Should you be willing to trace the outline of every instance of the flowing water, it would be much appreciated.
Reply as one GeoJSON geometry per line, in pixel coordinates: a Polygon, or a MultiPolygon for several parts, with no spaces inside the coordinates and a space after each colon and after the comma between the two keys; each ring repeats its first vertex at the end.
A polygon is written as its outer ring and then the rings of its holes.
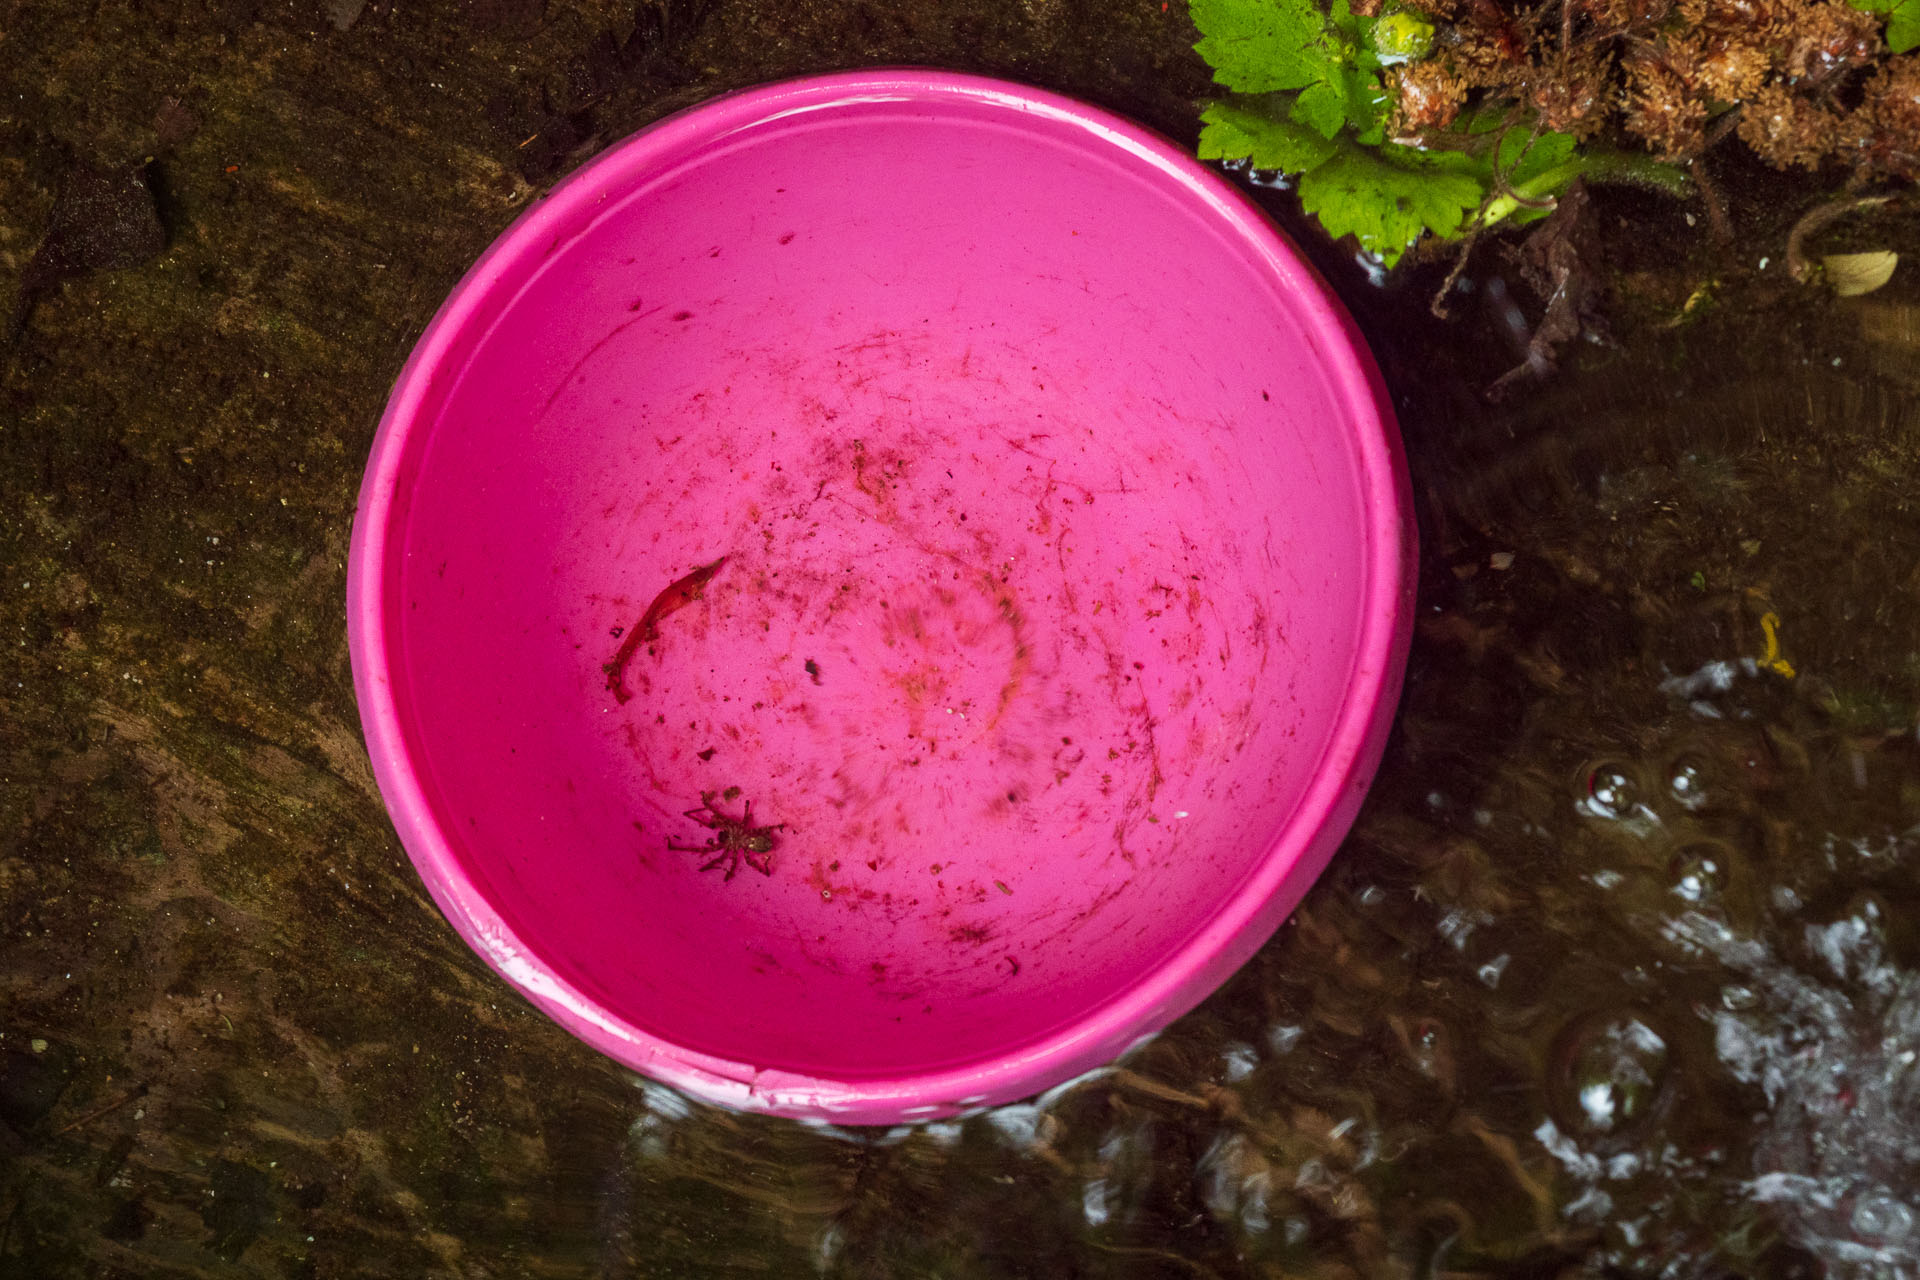
{"type": "MultiPolygon", "coordinates": [[[[110,140],[184,58],[205,81],[203,139],[171,142],[171,256],[42,298],[5,383],[17,424],[0,429],[6,657],[0,824],[0,1276],[1693,1277],[1920,1277],[1920,287],[1910,264],[1878,294],[1838,301],[1761,266],[1812,189],[1755,184],[1735,219],[1752,243],[1710,252],[1671,208],[1597,200],[1618,342],[1577,344],[1554,375],[1490,402],[1485,389],[1521,357],[1531,300],[1497,245],[1482,246],[1444,325],[1426,315],[1443,264],[1386,281],[1316,249],[1380,356],[1407,439],[1424,541],[1418,627],[1398,728],[1355,832],[1299,912],[1226,988],[1126,1060],[1026,1102],[943,1123],[857,1132],[717,1112],[610,1066],[532,1014],[460,947],[418,892],[358,758],[337,606],[346,516],[381,397],[417,324],[537,180],[653,114],[728,85],[845,62],[934,61],[1024,74],[1183,131],[1204,78],[1158,6],[904,6],[897,12],[726,5],[678,56],[593,44],[568,6],[494,2],[480,35],[421,35],[398,4],[331,4],[312,32],[271,5],[232,4],[149,37],[138,7],[95,6],[104,70],[77,31],[48,26],[9,137],[70,117],[110,140]],[[507,102],[497,138],[474,107],[527,68],[584,67],[568,92],[507,102]],[[472,181],[437,194],[399,175],[466,167],[472,181]]],[[[53,198],[51,161],[0,168],[17,210],[53,198]]],[[[37,234],[18,213],[0,240],[18,266],[37,234]]],[[[1908,214],[1861,230],[1920,249],[1908,214]]]]}

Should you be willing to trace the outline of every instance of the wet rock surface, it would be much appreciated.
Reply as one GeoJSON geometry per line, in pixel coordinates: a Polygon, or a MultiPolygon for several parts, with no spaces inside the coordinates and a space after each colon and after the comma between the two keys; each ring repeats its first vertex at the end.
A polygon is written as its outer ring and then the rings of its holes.
{"type": "MultiPolygon", "coordinates": [[[[1411,451],[1425,539],[1419,630],[1399,730],[1356,834],[1298,915],[1222,993],[1121,1066],[1040,1100],[964,1121],[861,1136],[715,1113],[634,1078],[565,1036],[495,979],[440,920],[394,840],[360,744],[343,628],[344,562],[357,482],[390,381],[447,288],[544,185],[648,120],[744,83],[846,66],[926,61],[1009,75],[1084,96],[1189,140],[1206,82],[1181,5],[1054,1],[888,4],[225,1],[207,6],[109,3],[0,10],[0,303],[20,324],[0,371],[0,1276],[1276,1275],[1809,1274],[1910,1274],[1917,1184],[1912,1112],[1920,841],[1920,300],[1910,266],[1874,296],[1833,302],[1761,268],[1808,194],[1760,189],[1740,265],[1688,257],[1677,210],[1594,201],[1616,303],[1615,348],[1562,351],[1559,372],[1489,405],[1482,392],[1529,349],[1489,297],[1500,260],[1469,270],[1453,328],[1423,318],[1433,277],[1373,289],[1337,249],[1314,250],[1379,350],[1411,451]]],[[[1910,214],[1846,230],[1914,253],[1910,214]]]]}

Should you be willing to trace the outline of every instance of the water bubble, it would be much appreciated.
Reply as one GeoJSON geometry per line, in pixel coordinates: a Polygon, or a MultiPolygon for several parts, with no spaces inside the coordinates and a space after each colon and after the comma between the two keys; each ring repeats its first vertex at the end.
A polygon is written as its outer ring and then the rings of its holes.
{"type": "Polygon", "coordinates": [[[940,1147],[951,1147],[959,1141],[963,1126],[959,1123],[952,1121],[928,1124],[922,1127],[921,1133],[940,1147]]]}
{"type": "Polygon", "coordinates": [[[1878,896],[1868,891],[1854,895],[1837,919],[1826,925],[1805,925],[1804,936],[1808,950],[1826,964],[1836,978],[1858,980],[1875,989],[1889,988],[1898,979],[1886,960],[1886,950],[1889,938],[1887,909],[1878,896]]]}
{"type": "Polygon", "coordinates": [[[1604,761],[1588,770],[1584,785],[1583,806],[1590,815],[1617,821],[1631,814],[1640,803],[1642,791],[1638,780],[1628,764],[1604,761]]]}
{"type": "Polygon", "coordinates": [[[1589,1138],[1616,1134],[1649,1114],[1666,1078],[1669,1054],[1665,1040],[1635,1013],[1612,1012],[1586,1016],[1562,1032],[1556,1049],[1552,1097],[1569,1131],[1589,1138]]]}
{"type": "Polygon", "coordinates": [[[642,1094],[646,1111],[668,1122],[686,1121],[694,1112],[690,1100],[670,1087],[650,1080],[636,1079],[635,1083],[642,1094]]]}
{"type": "Polygon", "coordinates": [[[1267,1231],[1271,1225],[1271,1217],[1266,1198],[1268,1180],[1263,1177],[1250,1184],[1245,1203],[1242,1208],[1240,1218],[1244,1230],[1251,1234],[1258,1235],[1267,1231]]]}
{"type": "Polygon", "coordinates": [[[1257,1234],[1269,1230],[1272,1220],[1271,1194],[1273,1190],[1271,1166],[1267,1156],[1244,1133],[1219,1137],[1201,1158],[1196,1169],[1205,1201],[1216,1217],[1224,1221],[1238,1218],[1244,1230],[1257,1234]]]}
{"type": "Polygon", "coordinates": [[[1667,792],[1676,803],[1689,810],[1696,810],[1707,804],[1707,770],[1704,760],[1696,755],[1688,754],[1675,759],[1667,770],[1667,792]]]}
{"type": "Polygon", "coordinates": [[[991,1109],[984,1113],[984,1118],[989,1126],[1004,1138],[1009,1145],[1017,1149],[1028,1149],[1049,1144],[1057,1133],[1058,1123],[1055,1118],[1042,1112],[1038,1106],[1029,1103],[1009,1105],[991,1109]]]}
{"type": "Polygon", "coordinates": [[[1906,1241],[1912,1232],[1914,1224],[1914,1214],[1905,1204],[1883,1193],[1875,1193],[1858,1200],[1851,1217],[1851,1227],[1866,1242],[1881,1245],[1906,1241]]]}
{"type": "Polygon", "coordinates": [[[1844,914],[1849,918],[1857,918],[1884,939],[1889,912],[1887,905],[1879,895],[1870,891],[1856,894],[1850,899],[1844,914]]]}
{"type": "Polygon", "coordinates": [[[1083,1214],[1088,1225],[1095,1228],[1105,1225],[1112,1215],[1114,1198],[1111,1193],[1106,1178],[1094,1178],[1083,1186],[1082,1203],[1083,1214]]]}
{"type": "Polygon", "coordinates": [[[815,1241],[815,1258],[817,1268],[824,1273],[830,1270],[843,1248],[845,1241],[844,1233],[838,1224],[830,1225],[820,1232],[815,1241]]]}
{"type": "Polygon", "coordinates": [[[1705,842],[1686,845],[1676,852],[1670,864],[1669,872],[1672,891],[1689,903],[1699,905],[1716,899],[1727,886],[1729,862],[1728,851],[1714,844],[1705,842]]]}

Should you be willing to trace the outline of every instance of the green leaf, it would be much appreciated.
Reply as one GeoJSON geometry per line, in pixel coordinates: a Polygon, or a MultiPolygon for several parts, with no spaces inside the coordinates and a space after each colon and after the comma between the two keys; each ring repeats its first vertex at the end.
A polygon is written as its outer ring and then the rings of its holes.
{"type": "Polygon", "coordinates": [[[1202,159],[1248,159],[1256,168],[1298,173],[1323,163],[1338,146],[1313,130],[1288,120],[1277,119],[1244,102],[1216,101],[1205,107],[1197,156],[1202,159]]]}
{"type": "Polygon", "coordinates": [[[1329,38],[1329,20],[1311,0],[1190,0],[1190,15],[1203,37],[1195,47],[1213,68],[1216,81],[1244,94],[1300,89],[1330,78],[1342,60],[1329,38]]]}
{"type": "Polygon", "coordinates": [[[1327,17],[1327,24],[1332,35],[1337,37],[1349,46],[1343,53],[1350,62],[1365,46],[1365,38],[1371,22],[1353,13],[1349,0],[1332,0],[1327,17]]]}
{"type": "Polygon", "coordinates": [[[1350,233],[1390,266],[1427,230],[1446,238],[1458,232],[1467,215],[1479,206],[1486,192],[1482,181],[1470,171],[1470,162],[1456,155],[1435,154],[1388,143],[1378,148],[1346,147],[1303,176],[1298,190],[1303,205],[1336,238],[1350,233]]]}
{"type": "Polygon", "coordinates": [[[1498,130],[1514,117],[1510,107],[1496,103],[1486,103],[1477,107],[1471,106],[1461,111],[1454,126],[1469,135],[1476,136],[1498,130]]]}
{"type": "Polygon", "coordinates": [[[1884,36],[1890,49],[1895,54],[1905,53],[1920,45],[1920,0],[1848,0],[1852,8],[1886,16],[1888,20],[1884,36]]]}
{"type": "Polygon", "coordinates": [[[1523,118],[1517,118],[1511,107],[1489,104],[1462,113],[1456,125],[1470,137],[1477,138],[1499,132],[1494,154],[1487,157],[1486,173],[1490,180],[1494,165],[1504,174],[1511,185],[1519,185],[1567,160],[1574,153],[1575,141],[1571,135],[1544,130],[1534,136],[1523,118]]]}
{"type": "Polygon", "coordinates": [[[1368,73],[1351,75],[1347,88],[1347,110],[1348,118],[1360,142],[1367,145],[1377,145],[1385,140],[1385,130],[1388,114],[1388,97],[1377,74],[1368,73]]]}
{"type": "Polygon", "coordinates": [[[1322,81],[1306,88],[1297,97],[1289,114],[1291,120],[1310,127],[1327,139],[1333,139],[1347,122],[1347,103],[1345,95],[1333,83],[1322,81]]]}
{"type": "Polygon", "coordinates": [[[1334,138],[1344,126],[1351,126],[1361,142],[1371,145],[1383,140],[1387,98],[1378,76],[1341,67],[1332,76],[1301,91],[1290,114],[1290,118],[1314,128],[1326,138],[1334,138]]]}
{"type": "Polygon", "coordinates": [[[1920,47],[1920,3],[1909,0],[1894,11],[1889,21],[1885,36],[1891,51],[1896,54],[1905,53],[1920,47]]]}
{"type": "MultiPolygon", "coordinates": [[[[1470,140],[1464,150],[1427,151],[1384,141],[1389,102],[1382,80],[1382,54],[1397,62],[1420,56],[1425,17],[1398,9],[1381,18],[1355,15],[1351,0],[1330,0],[1323,12],[1317,0],[1190,0],[1191,14],[1203,37],[1196,47],[1215,69],[1215,79],[1240,93],[1205,108],[1198,155],[1204,159],[1246,159],[1258,168],[1298,175],[1301,202],[1334,238],[1350,234],[1391,266],[1425,233],[1456,239],[1474,226],[1544,217],[1543,199],[1559,194],[1575,176],[1634,178],[1669,189],[1685,175],[1628,172],[1632,163],[1582,154],[1570,135],[1531,130],[1531,117],[1512,104],[1490,103],[1464,114],[1457,127],[1470,140]],[[1495,192],[1497,180],[1512,190],[1495,192]]],[[[1849,0],[1860,7],[1889,14],[1889,40],[1908,14],[1920,26],[1920,0],[1849,0]]]]}
{"type": "Polygon", "coordinates": [[[1528,146],[1529,133],[1525,129],[1513,128],[1501,139],[1498,148],[1497,164],[1510,186],[1518,186],[1565,161],[1573,153],[1575,141],[1572,135],[1543,131],[1528,146]]]}
{"type": "Polygon", "coordinates": [[[1342,76],[1341,87],[1344,95],[1348,120],[1363,143],[1373,145],[1383,141],[1389,100],[1377,70],[1349,70],[1342,76]]]}

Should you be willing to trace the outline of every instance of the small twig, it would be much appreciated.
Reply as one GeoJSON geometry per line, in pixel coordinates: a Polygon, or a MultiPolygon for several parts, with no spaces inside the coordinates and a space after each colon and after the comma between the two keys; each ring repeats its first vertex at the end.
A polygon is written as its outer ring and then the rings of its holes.
{"type": "Polygon", "coordinates": [[[1125,1068],[1118,1068],[1113,1074],[1112,1079],[1114,1083],[1126,1086],[1153,1097],[1202,1110],[1211,1110],[1213,1104],[1206,1099],[1164,1084],[1125,1068]]]}
{"type": "Polygon", "coordinates": [[[1515,189],[1509,176],[1525,159],[1537,143],[1544,129],[1544,122],[1536,117],[1532,124],[1529,135],[1511,164],[1503,167],[1500,160],[1505,138],[1514,126],[1511,122],[1502,128],[1496,138],[1491,155],[1492,186],[1475,216],[1484,225],[1486,215],[1496,200],[1509,200],[1516,207],[1550,211],[1558,205],[1553,195],[1528,196],[1515,189]]]}
{"type": "Polygon", "coordinates": [[[1705,140],[1701,148],[1702,153],[1711,149],[1736,128],[1744,109],[1744,104],[1736,104],[1716,118],[1705,133],[1705,140]]]}
{"type": "MultiPolygon", "coordinates": [[[[1479,237],[1491,224],[1486,216],[1498,199],[1511,200],[1516,206],[1540,209],[1553,209],[1557,204],[1552,196],[1537,198],[1525,196],[1513,189],[1507,177],[1508,169],[1501,167],[1500,156],[1505,137],[1516,124],[1511,117],[1495,136],[1491,154],[1493,182],[1468,224],[1468,229],[1452,267],[1430,301],[1429,311],[1436,319],[1447,320],[1451,315],[1445,298],[1458,281],[1479,237]]],[[[1526,142],[1515,160],[1516,166],[1536,143],[1543,129],[1542,123],[1536,118],[1526,142]]]]}
{"type": "Polygon", "coordinates": [[[1704,158],[1696,157],[1691,167],[1690,177],[1700,197],[1707,216],[1710,237],[1718,248],[1724,249],[1734,242],[1733,229],[1725,200],[1717,185],[1705,168],[1704,158]]]}
{"type": "Polygon", "coordinates": [[[1444,321],[1451,318],[1447,298],[1463,273],[1471,253],[1486,224],[1482,222],[1476,222],[1462,242],[1452,267],[1430,301],[1429,312],[1437,319],[1444,321]]]}
{"type": "Polygon", "coordinates": [[[55,1131],[52,1136],[58,1137],[77,1129],[134,1101],[145,1096],[149,1090],[149,1085],[142,1083],[115,1101],[86,1114],[55,1131]]]}
{"type": "Polygon", "coordinates": [[[1811,278],[1814,269],[1805,252],[1806,240],[1838,219],[1854,212],[1888,203],[1893,197],[1888,195],[1836,199],[1814,207],[1798,220],[1788,236],[1786,254],[1789,273],[1796,282],[1804,283],[1811,278]]]}

